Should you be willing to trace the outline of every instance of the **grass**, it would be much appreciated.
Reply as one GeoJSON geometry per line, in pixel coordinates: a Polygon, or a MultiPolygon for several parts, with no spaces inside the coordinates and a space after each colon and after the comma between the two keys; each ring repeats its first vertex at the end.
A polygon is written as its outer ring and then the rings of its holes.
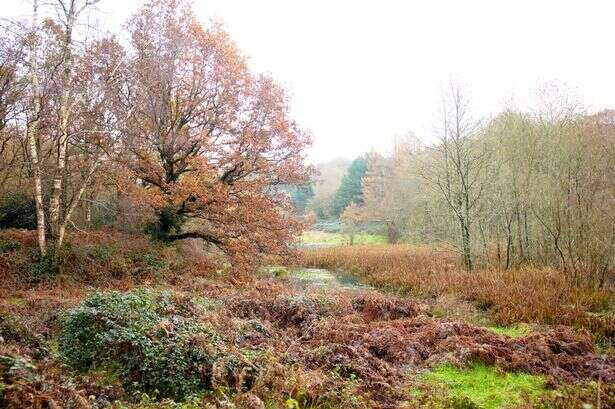
{"type": "MultiPolygon", "coordinates": [[[[301,237],[301,243],[311,245],[321,245],[334,246],[349,245],[350,239],[348,235],[340,233],[333,233],[318,231],[305,231],[301,237]]],[[[366,234],[363,233],[355,235],[354,240],[354,244],[360,245],[373,244],[382,244],[386,243],[386,238],[380,235],[366,234]]]]}
{"type": "Polygon", "coordinates": [[[273,266],[268,269],[270,274],[277,278],[287,278],[289,274],[288,270],[286,267],[280,266],[273,266]]]}
{"type": "Polygon", "coordinates": [[[562,272],[554,268],[528,266],[516,269],[502,270],[485,268],[469,272],[460,267],[457,255],[452,252],[428,246],[396,245],[364,245],[315,248],[303,250],[303,262],[306,266],[339,270],[355,275],[369,285],[400,293],[430,297],[451,295],[470,302],[477,308],[488,313],[496,325],[505,326],[524,322],[552,325],[567,325],[587,329],[599,338],[613,341],[615,337],[615,312],[608,310],[615,297],[611,288],[598,289],[587,285],[573,285],[562,272]]]}
{"type": "Polygon", "coordinates": [[[497,334],[507,336],[513,338],[521,337],[527,335],[529,335],[532,331],[529,325],[524,323],[520,323],[510,326],[495,326],[487,327],[488,330],[497,334]]]}
{"type": "MultiPolygon", "coordinates": [[[[523,396],[527,396],[534,399],[545,391],[546,381],[544,377],[520,373],[504,373],[497,370],[497,368],[479,363],[474,363],[469,369],[460,369],[449,364],[439,366],[421,377],[423,381],[436,387],[443,387],[447,392],[449,397],[456,402],[470,401],[476,407],[483,409],[496,409],[512,407],[520,403],[523,396]]],[[[466,407],[473,407],[469,403],[466,407]]]]}

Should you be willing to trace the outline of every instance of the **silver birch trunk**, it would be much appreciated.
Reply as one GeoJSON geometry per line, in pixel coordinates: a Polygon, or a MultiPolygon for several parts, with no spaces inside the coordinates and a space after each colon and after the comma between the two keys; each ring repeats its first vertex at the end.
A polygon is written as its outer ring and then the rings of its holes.
{"type": "Polygon", "coordinates": [[[27,125],[26,134],[30,156],[34,186],[34,193],[36,208],[37,230],[38,243],[41,255],[46,255],[46,232],[41,171],[38,152],[37,139],[38,128],[41,111],[41,104],[40,87],[38,75],[37,46],[37,38],[36,34],[37,26],[38,0],[33,0],[33,6],[32,25],[33,35],[30,53],[30,77],[32,97],[32,118],[27,125]]]}

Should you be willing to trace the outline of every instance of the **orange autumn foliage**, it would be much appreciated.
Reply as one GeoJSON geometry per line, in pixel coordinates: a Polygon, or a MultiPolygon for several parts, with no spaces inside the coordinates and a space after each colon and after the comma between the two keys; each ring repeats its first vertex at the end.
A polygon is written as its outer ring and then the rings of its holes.
{"type": "Polygon", "coordinates": [[[247,266],[264,254],[286,254],[302,225],[292,214],[283,186],[304,183],[312,171],[303,164],[305,150],[311,139],[289,116],[288,99],[284,90],[266,76],[254,74],[248,70],[245,59],[220,25],[205,28],[194,17],[188,5],[178,0],[155,0],[145,5],[126,25],[132,41],[126,50],[113,40],[108,40],[98,57],[107,64],[116,67],[108,100],[118,117],[128,112],[120,127],[123,136],[122,143],[115,156],[123,180],[120,186],[141,204],[158,212],[170,208],[178,215],[196,222],[199,231],[177,231],[167,238],[171,240],[192,237],[199,237],[223,250],[237,266],[247,266]]]}

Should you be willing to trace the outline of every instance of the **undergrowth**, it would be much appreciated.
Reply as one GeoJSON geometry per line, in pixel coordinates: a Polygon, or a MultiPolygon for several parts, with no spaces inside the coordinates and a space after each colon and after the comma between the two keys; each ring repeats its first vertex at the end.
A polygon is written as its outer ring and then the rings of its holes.
{"type": "Polygon", "coordinates": [[[303,261],[307,266],[344,271],[356,275],[368,284],[388,290],[414,295],[436,297],[445,294],[453,294],[471,302],[478,308],[491,313],[496,324],[509,325],[523,322],[556,325],[561,324],[587,329],[599,338],[611,340],[615,337],[615,313],[611,308],[613,301],[613,292],[608,288],[601,289],[590,286],[572,284],[560,271],[550,268],[527,267],[505,271],[485,269],[468,272],[458,266],[456,254],[426,246],[394,245],[374,246],[350,246],[310,249],[303,250],[303,261]]]}
{"type": "Polygon", "coordinates": [[[576,409],[580,408],[584,409],[615,408],[615,384],[608,384],[600,382],[592,381],[564,385],[544,395],[536,402],[534,402],[533,406],[540,409],[576,409]]]}
{"type": "Polygon", "coordinates": [[[94,369],[101,369],[118,375],[127,390],[137,390],[159,398],[170,398],[181,400],[211,386],[215,360],[219,359],[221,339],[213,330],[189,317],[191,307],[172,301],[170,293],[147,290],[136,290],[126,293],[112,292],[95,294],[67,313],[58,336],[60,353],[65,362],[74,369],[84,372],[94,369]]]}
{"type": "MultiPolygon", "coordinates": [[[[425,302],[378,292],[371,288],[348,290],[303,285],[302,281],[284,278],[290,270],[268,271],[259,278],[228,275],[221,277],[202,274],[202,266],[193,260],[180,257],[173,247],[150,242],[144,236],[102,233],[71,234],[61,271],[34,284],[22,278],[35,263],[29,252],[37,247],[33,233],[15,230],[0,232],[0,239],[17,241],[20,245],[0,254],[2,281],[0,288],[0,394],[9,408],[71,407],[164,408],[190,409],[200,407],[303,409],[433,407],[474,408],[487,389],[473,396],[476,378],[498,396],[507,383],[513,385],[507,393],[527,389],[518,402],[522,407],[561,408],[568,397],[577,403],[609,402],[615,371],[615,358],[596,350],[588,334],[568,328],[506,322],[488,328],[465,322],[465,317],[439,317],[428,312],[425,302]],[[561,387],[534,400],[531,381],[543,377],[561,387]],[[409,374],[430,369],[436,368],[419,380],[421,395],[409,394],[409,374]],[[454,372],[469,365],[465,378],[454,372]],[[519,378],[521,372],[531,374],[537,378],[519,378]],[[444,385],[453,378],[466,383],[444,385]],[[446,361],[457,366],[439,366],[446,361]]],[[[407,253],[404,260],[416,269],[432,266],[432,277],[425,280],[437,294],[451,284],[456,292],[463,287],[453,279],[463,277],[445,257],[435,257],[427,251],[423,254],[407,253]],[[449,269],[454,278],[444,280],[434,267],[449,269]]],[[[495,315],[501,305],[473,298],[473,302],[495,315]]],[[[377,277],[384,270],[372,264],[370,274],[353,271],[358,278],[377,277]]],[[[320,279],[314,271],[306,270],[303,274],[320,279]]]]}
{"type": "MultiPolygon", "coordinates": [[[[350,244],[350,239],[349,235],[338,233],[318,231],[306,231],[301,236],[301,243],[309,245],[346,245],[350,244]]],[[[379,235],[363,233],[354,235],[353,239],[353,243],[357,245],[378,244],[382,244],[386,243],[386,237],[379,235]]]]}
{"type": "Polygon", "coordinates": [[[159,242],[151,242],[145,235],[125,234],[107,231],[71,232],[66,243],[59,251],[55,251],[50,247],[45,256],[40,256],[36,242],[35,232],[31,231],[10,229],[0,231],[0,280],[16,288],[29,286],[33,283],[48,282],[59,279],[90,284],[99,284],[111,280],[135,279],[162,280],[165,276],[182,274],[184,272],[210,274],[213,267],[197,260],[187,260],[178,256],[176,249],[159,242]]]}

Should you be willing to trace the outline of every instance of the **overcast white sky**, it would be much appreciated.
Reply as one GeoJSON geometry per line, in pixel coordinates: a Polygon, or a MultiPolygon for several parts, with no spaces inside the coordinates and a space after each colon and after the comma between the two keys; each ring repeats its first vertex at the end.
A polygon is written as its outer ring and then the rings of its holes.
{"type": "MultiPolygon", "coordinates": [[[[204,22],[212,18],[223,21],[234,39],[249,57],[253,70],[269,72],[288,89],[293,97],[292,109],[296,119],[314,134],[315,143],[310,152],[310,161],[318,162],[339,156],[353,157],[372,148],[385,149],[393,135],[413,131],[425,141],[431,140],[442,90],[452,77],[459,77],[468,87],[478,115],[492,115],[513,97],[521,107],[536,88],[546,81],[560,81],[577,91],[591,111],[615,106],[614,76],[615,72],[615,0],[550,1],[546,0],[487,1],[431,0],[193,0],[194,8],[204,22]]],[[[102,25],[115,32],[127,17],[139,8],[142,0],[102,0],[98,8],[102,25]]],[[[0,0],[0,15],[4,17],[26,16],[30,7],[30,0],[0,0]]]]}

